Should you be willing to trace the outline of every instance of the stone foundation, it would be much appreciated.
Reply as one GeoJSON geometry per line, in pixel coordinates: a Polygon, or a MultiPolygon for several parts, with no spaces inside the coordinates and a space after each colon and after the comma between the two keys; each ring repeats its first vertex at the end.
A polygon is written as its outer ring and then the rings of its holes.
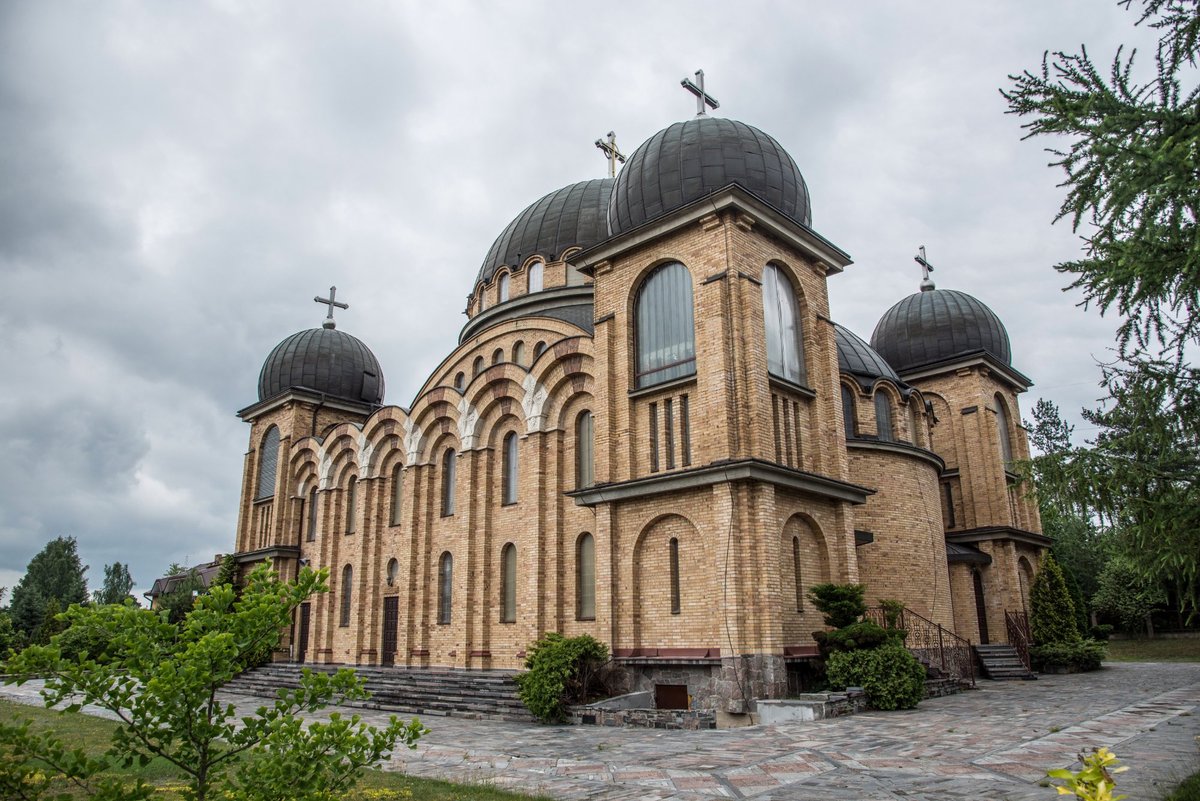
{"type": "Polygon", "coordinates": [[[653,697],[656,685],[683,685],[687,687],[689,710],[716,710],[736,714],[754,711],[755,699],[785,697],[788,689],[787,670],[783,657],[776,655],[755,654],[718,659],[676,660],[670,661],[632,658],[620,660],[623,675],[615,678],[613,689],[623,693],[648,692],[653,697]]]}

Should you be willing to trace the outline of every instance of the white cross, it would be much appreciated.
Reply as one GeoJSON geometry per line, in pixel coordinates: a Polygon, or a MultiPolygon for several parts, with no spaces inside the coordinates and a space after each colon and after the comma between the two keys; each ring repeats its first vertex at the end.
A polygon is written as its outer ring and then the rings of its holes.
{"type": "Polygon", "coordinates": [[[705,91],[704,86],[704,73],[702,69],[696,71],[695,76],[697,80],[695,83],[687,78],[681,79],[681,85],[689,92],[695,95],[697,99],[697,117],[706,116],[705,105],[715,110],[719,107],[719,102],[705,91]]]}

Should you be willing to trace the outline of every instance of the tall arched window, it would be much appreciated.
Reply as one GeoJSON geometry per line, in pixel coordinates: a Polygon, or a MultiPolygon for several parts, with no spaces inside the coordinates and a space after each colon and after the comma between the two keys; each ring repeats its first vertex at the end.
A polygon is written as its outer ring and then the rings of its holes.
{"type": "Polygon", "coordinates": [[[473,361],[473,365],[472,370],[473,376],[477,376],[483,371],[485,364],[482,356],[477,356],[473,361]]]}
{"type": "Polygon", "coordinates": [[[594,539],[590,533],[585,532],[579,536],[576,545],[576,620],[595,620],[595,550],[594,539]]]}
{"type": "Polygon", "coordinates": [[[670,586],[671,614],[676,615],[681,613],[680,579],[679,564],[679,542],[677,538],[671,538],[669,544],[669,574],[670,586]]]}
{"type": "Polygon", "coordinates": [[[877,390],[874,399],[878,439],[882,441],[894,441],[894,436],[892,422],[892,406],[890,397],[884,390],[877,390]]]}
{"type": "Polygon", "coordinates": [[[528,268],[528,292],[530,293],[542,291],[543,287],[543,264],[539,261],[533,261],[528,268]]]}
{"type": "Polygon", "coordinates": [[[1008,469],[1013,460],[1011,436],[1008,417],[1004,401],[998,393],[995,398],[997,424],[1001,453],[1005,468],[1008,469]]]}
{"type": "Polygon", "coordinates": [[[508,543],[503,547],[501,557],[501,609],[500,622],[507,623],[516,622],[516,591],[517,569],[516,546],[512,543],[508,543]]]}
{"type": "Polygon", "coordinates": [[[306,537],[307,541],[315,541],[317,533],[318,515],[317,503],[318,501],[318,493],[316,487],[309,490],[308,499],[308,519],[306,537]]]}
{"type": "Polygon", "coordinates": [[[480,297],[479,308],[481,312],[487,309],[487,301],[486,286],[482,286],[480,289],[480,297]]]}
{"type": "Polygon", "coordinates": [[[915,400],[905,405],[908,430],[908,439],[914,445],[918,444],[917,429],[917,419],[914,407],[915,400]]]}
{"type": "Polygon", "coordinates": [[[278,427],[271,426],[264,437],[259,452],[259,465],[255,501],[273,497],[275,493],[275,489],[280,442],[280,435],[278,427]]]}
{"type": "Polygon", "coordinates": [[[691,275],[683,265],[676,261],[661,266],[652,272],[640,288],[636,304],[636,345],[637,351],[636,386],[640,388],[695,374],[694,314],[691,275]]]}
{"type": "Polygon", "coordinates": [[[394,526],[402,523],[403,475],[403,465],[397,463],[392,472],[392,479],[390,513],[390,524],[394,526]]]}
{"type": "Polygon", "coordinates": [[[438,621],[442,625],[450,624],[451,620],[453,571],[453,558],[449,552],[444,552],[441,557],[439,563],[438,621]]]}
{"type": "Polygon", "coordinates": [[[794,583],[796,611],[803,612],[803,589],[801,576],[800,542],[798,537],[792,537],[792,554],[794,578],[794,583]]]}
{"type": "Polygon", "coordinates": [[[542,355],[545,351],[547,347],[546,343],[544,341],[540,341],[536,343],[533,351],[533,355],[535,360],[542,355]]]}
{"type": "Polygon", "coordinates": [[[347,535],[355,533],[356,529],[357,493],[357,477],[351,476],[348,482],[346,493],[346,510],[345,532],[347,535]]]}
{"type": "Polygon", "coordinates": [[[456,476],[456,454],[453,448],[448,448],[443,455],[441,467],[441,516],[449,516],[455,514],[456,476]]]}
{"type": "Polygon", "coordinates": [[[386,568],[386,583],[389,587],[395,585],[398,575],[398,560],[392,557],[388,562],[386,568]]]}
{"type": "Polygon", "coordinates": [[[802,331],[795,291],[790,281],[783,271],[775,265],[769,263],[763,271],[762,294],[768,368],[769,373],[795,383],[802,384],[806,381],[802,331]]]}
{"type": "Polygon", "coordinates": [[[518,458],[518,438],[516,432],[510,432],[503,438],[502,479],[502,503],[506,505],[515,504],[517,500],[518,458]]]}
{"type": "Polygon", "coordinates": [[[517,341],[513,347],[513,361],[519,365],[526,366],[525,360],[526,358],[525,345],[523,341],[517,341]]]}
{"type": "Polygon", "coordinates": [[[460,391],[464,388],[465,384],[465,377],[464,372],[460,371],[455,375],[454,384],[455,388],[460,391]]]}
{"type": "Polygon", "coordinates": [[[594,482],[594,433],[592,413],[584,409],[576,418],[576,488],[584,488],[592,486],[594,482]]]}
{"type": "Polygon", "coordinates": [[[842,383],[841,388],[845,434],[848,439],[853,438],[857,436],[856,412],[856,405],[853,391],[846,385],[842,383]]]}
{"type": "Polygon", "coordinates": [[[497,365],[503,362],[504,358],[504,352],[502,348],[498,348],[494,350],[492,357],[492,364],[497,365]]]}
{"type": "Polygon", "coordinates": [[[499,302],[501,303],[506,302],[509,298],[509,275],[505,273],[501,275],[499,282],[499,302]]]}
{"type": "Polygon", "coordinates": [[[340,627],[345,627],[349,626],[350,622],[352,602],[352,583],[353,573],[352,566],[348,564],[343,567],[341,587],[340,627]]]}

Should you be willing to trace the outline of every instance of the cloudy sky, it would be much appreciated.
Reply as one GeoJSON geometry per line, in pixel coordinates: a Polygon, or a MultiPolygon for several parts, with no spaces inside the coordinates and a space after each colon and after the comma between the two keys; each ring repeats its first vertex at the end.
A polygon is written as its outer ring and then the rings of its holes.
{"type": "Polygon", "coordinates": [[[334,283],[350,306],[339,326],[368,342],[384,366],[390,402],[407,406],[427,374],[456,343],[467,292],[494,237],[525,205],[561,185],[606,174],[593,140],[614,129],[624,151],[695,110],[678,81],[702,66],[721,113],[772,133],[794,157],[810,185],[815,229],[853,255],[855,264],[830,282],[834,316],[867,337],[886,308],[917,288],[916,246],[926,245],[939,287],[970,291],[997,311],[1010,330],[1016,366],[1036,381],[1022,409],[1047,396],[1071,414],[1098,398],[1096,358],[1106,358],[1116,322],[1077,308],[1052,265],[1077,253],[1078,240],[1065,224],[1049,225],[1062,197],[1041,142],[1024,142],[998,91],[1008,74],[1039,65],[1042,52],[1081,44],[1106,61],[1119,42],[1149,44],[1150,32],[1132,28],[1134,14],[1103,0],[990,3],[935,2],[543,3],[363,2],[37,2],[0,4],[0,536],[0,585],[12,586],[48,538],[75,535],[95,589],[109,561],[129,562],[140,592],[171,562],[195,563],[232,549],[246,428],[233,413],[254,401],[261,360],[282,337],[319,323],[323,312],[311,299],[334,283]]]}

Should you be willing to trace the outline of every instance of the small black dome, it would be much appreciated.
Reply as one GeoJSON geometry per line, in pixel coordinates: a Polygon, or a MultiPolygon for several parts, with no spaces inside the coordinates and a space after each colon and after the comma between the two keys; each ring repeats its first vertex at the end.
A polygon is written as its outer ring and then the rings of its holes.
{"type": "Polygon", "coordinates": [[[384,396],[384,378],[377,359],[364,343],[355,337],[332,328],[318,328],[299,332],[286,338],[273,349],[263,364],[259,379],[259,400],[265,400],[292,388],[306,389],[342,399],[373,404],[381,403],[384,396]]]}
{"type": "Polygon", "coordinates": [[[871,345],[897,370],[901,372],[984,351],[1005,365],[1011,366],[1011,354],[1009,338],[1001,321],[989,307],[969,294],[952,290],[929,289],[909,296],[898,302],[882,316],[871,337],[871,345]]]}
{"type": "Polygon", "coordinates": [[[850,374],[864,384],[869,385],[879,378],[886,378],[901,386],[905,386],[895,371],[881,355],[856,334],[835,322],[834,329],[839,368],[841,372],[850,374]]]}
{"type": "Polygon", "coordinates": [[[652,136],[632,154],[616,179],[608,212],[609,231],[615,236],[730,185],[735,184],[804,226],[811,225],[811,213],[807,186],[801,173],[792,158],[776,140],[756,128],[737,121],[705,116],[674,124],[652,136]]]}
{"type": "Polygon", "coordinates": [[[575,246],[586,248],[608,237],[606,214],[614,179],[594,179],[570,185],[546,195],[526,208],[506,227],[493,244],[482,265],[476,282],[490,282],[497,269],[504,265],[515,266],[531,256],[538,255],[548,259],[558,258],[567,249],[575,246]]]}

